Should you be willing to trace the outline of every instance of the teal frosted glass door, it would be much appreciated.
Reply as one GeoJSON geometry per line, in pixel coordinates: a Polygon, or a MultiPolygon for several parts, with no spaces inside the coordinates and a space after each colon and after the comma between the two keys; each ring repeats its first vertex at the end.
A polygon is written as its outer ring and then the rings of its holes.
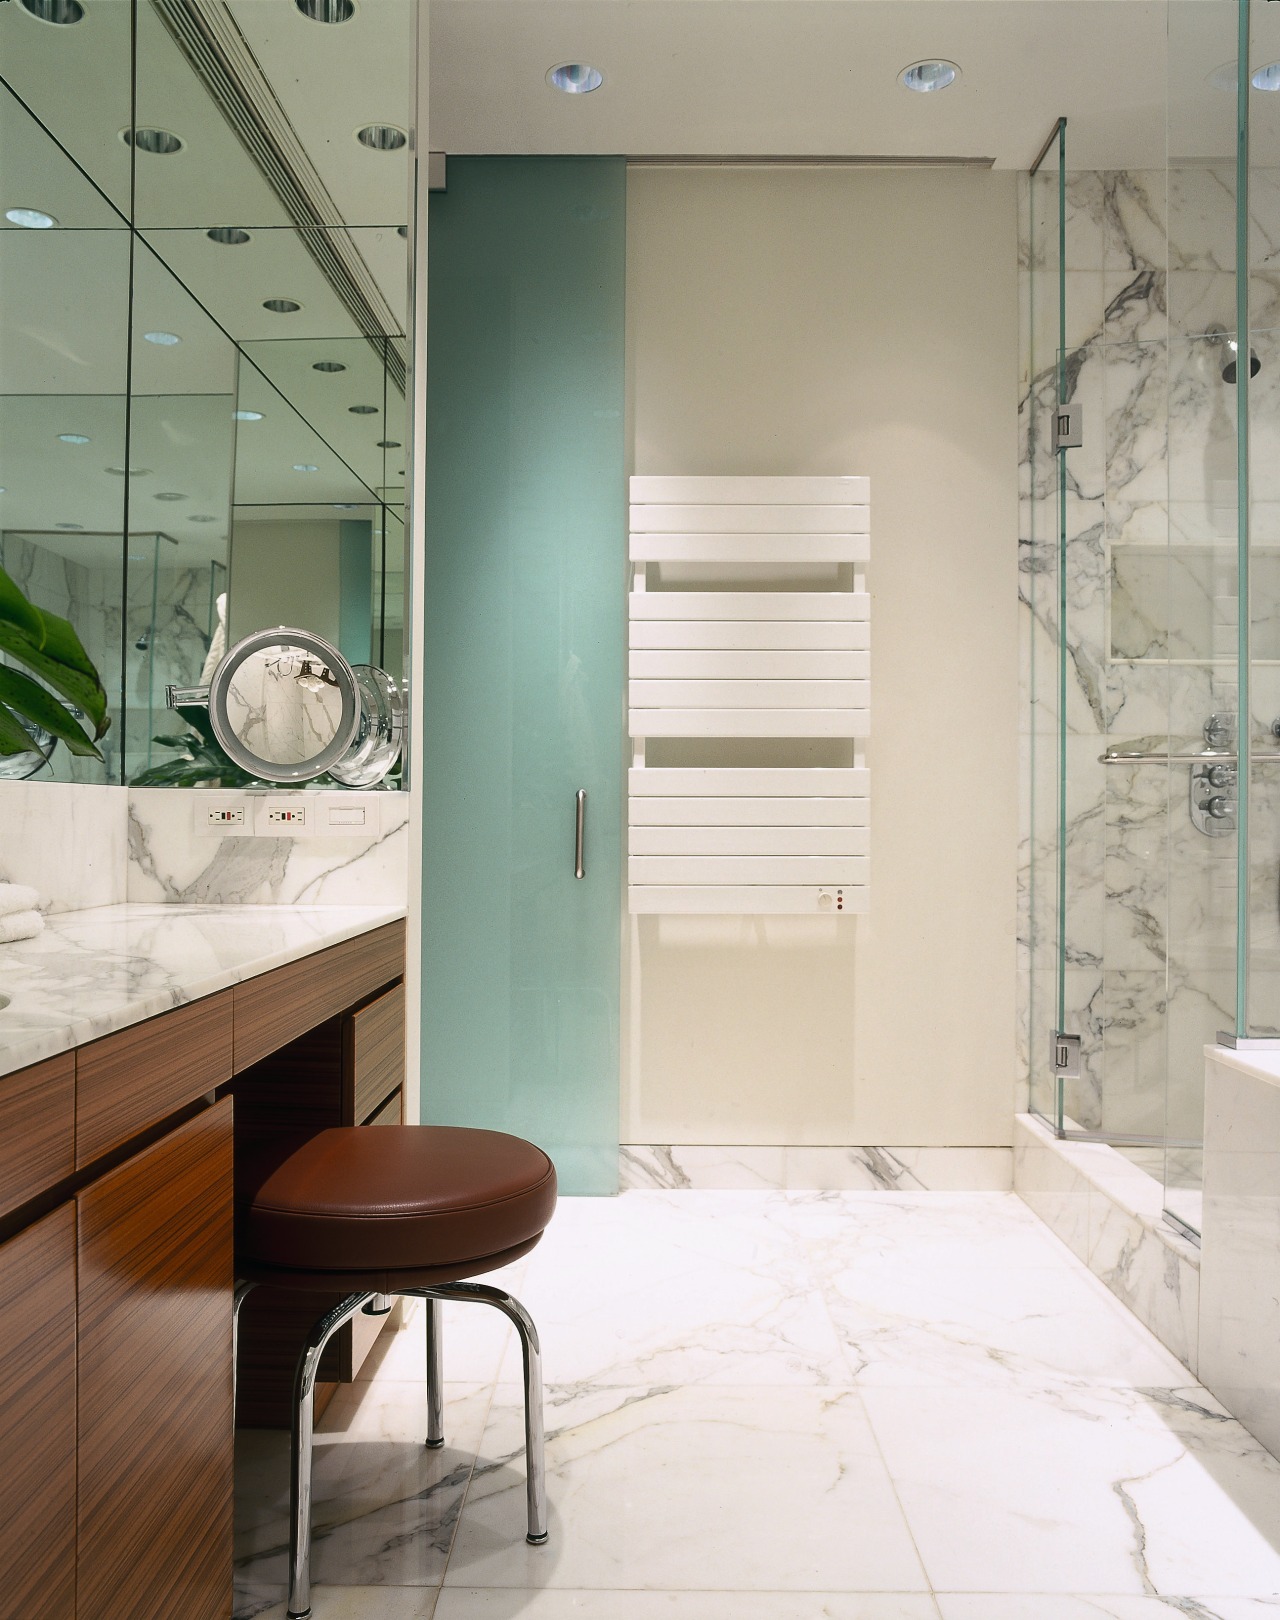
{"type": "Polygon", "coordinates": [[[617,1186],[625,585],[624,311],[625,165],[621,159],[449,158],[447,191],[430,201],[424,707],[423,1120],[507,1130],[536,1140],[553,1155],[565,1192],[613,1192],[617,1186]],[[575,878],[575,815],[578,790],[586,790],[585,877],[575,878]]]}

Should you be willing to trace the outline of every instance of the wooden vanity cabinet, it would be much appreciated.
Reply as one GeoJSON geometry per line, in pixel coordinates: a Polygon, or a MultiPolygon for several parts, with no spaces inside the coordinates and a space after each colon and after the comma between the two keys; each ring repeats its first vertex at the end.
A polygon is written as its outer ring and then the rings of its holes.
{"type": "Polygon", "coordinates": [[[232,1150],[232,1103],[228,1099],[206,1110],[87,1187],[76,1198],[78,1457],[76,1588],[78,1613],[90,1620],[225,1620],[230,1611],[232,1552],[232,1150]]]}
{"type": "MultiPolygon", "coordinates": [[[[226,1620],[232,1605],[232,1332],[234,1147],[244,1133],[279,1126],[399,1122],[404,1072],[403,924],[394,924],[0,1078],[0,1471],[0,1620],[226,1620]],[[237,1052],[255,1059],[237,1074],[237,1052]]],[[[268,1325],[274,1349],[263,1361],[272,1379],[285,1367],[285,1398],[268,1416],[288,1427],[287,1387],[300,1338],[325,1305],[304,1304],[292,1344],[278,1325],[268,1325]]],[[[349,1378],[385,1319],[373,1319],[344,1344],[333,1376],[349,1378]]]]}
{"type": "Polygon", "coordinates": [[[6,1620],[74,1620],[76,1607],[76,1244],[74,1203],[68,1201],[0,1246],[0,1364],[6,1372],[0,1384],[0,1579],[0,1615],[6,1620]]]}

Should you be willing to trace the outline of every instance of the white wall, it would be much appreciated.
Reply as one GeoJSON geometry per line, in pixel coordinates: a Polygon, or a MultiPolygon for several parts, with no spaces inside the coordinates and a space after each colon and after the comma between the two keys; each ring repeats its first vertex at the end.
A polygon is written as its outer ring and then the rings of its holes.
{"type": "Polygon", "coordinates": [[[233,530],[230,573],[229,644],[261,629],[285,625],[306,629],[338,644],[340,609],[339,522],[308,518],[249,521],[236,517],[233,530]]]}
{"type": "Polygon", "coordinates": [[[872,500],[872,894],[870,915],[856,919],[644,919],[632,928],[624,1054],[624,1139],[632,1142],[983,1145],[1010,1141],[1014,1040],[1017,801],[1017,248],[1014,174],[949,170],[631,170],[628,197],[628,352],[634,471],[642,473],[869,474],[872,500]]]}

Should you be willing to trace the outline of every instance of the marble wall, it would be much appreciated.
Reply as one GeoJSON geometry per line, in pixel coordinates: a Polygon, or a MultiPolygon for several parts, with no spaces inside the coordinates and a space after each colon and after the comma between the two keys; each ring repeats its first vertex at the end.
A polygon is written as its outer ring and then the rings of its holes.
{"type": "MultiPolygon", "coordinates": [[[[342,792],[342,803],[376,805],[381,825],[377,834],[364,836],[222,837],[197,830],[197,813],[230,797],[243,804],[245,795],[198,789],[131,789],[127,798],[127,897],[130,901],[204,904],[403,905],[408,893],[408,794],[388,792],[342,792]]],[[[311,805],[336,795],[276,792],[270,794],[273,805],[294,800],[311,805]]]]}
{"type": "MultiPolygon", "coordinates": [[[[1049,1111],[1048,1037],[1056,1018],[1059,521],[1065,515],[1067,893],[1064,1027],[1083,1036],[1083,1077],[1067,1085],[1066,1112],[1080,1127],[1200,1139],[1204,1043],[1235,1023],[1235,837],[1206,838],[1189,816],[1190,766],[1159,763],[1102,764],[1104,749],[1159,752],[1199,747],[1210,714],[1236,712],[1236,391],[1223,380],[1234,323],[1234,174],[1228,165],[1165,170],[1069,174],[1064,259],[1066,396],[1083,407],[1084,445],[1066,453],[1066,490],[1060,493],[1048,432],[1057,383],[1059,250],[1056,173],[1023,182],[1020,215],[1022,318],[1021,578],[1024,789],[1020,899],[1021,1039],[1034,1107],[1049,1111]]],[[[1255,641],[1253,739],[1275,752],[1270,726],[1280,712],[1280,565],[1265,548],[1280,538],[1280,353],[1269,330],[1253,335],[1262,369],[1251,390],[1255,641]]],[[[1254,782],[1253,999],[1256,1023],[1280,1020],[1280,813],[1280,767],[1258,765],[1254,782]]],[[[1280,280],[1269,252],[1253,278],[1253,321],[1267,328],[1280,300],[1280,280]]],[[[1251,198],[1258,241],[1280,241],[1280,190],[1262,181],[1251,198]]]]}
{"type": "Polygon", "coordinates": [[[127,792],[123,788],[101,785],[0,780],[0,880],[33,886],[41,897],[41,910],[51,913],[122,903],[126,898],[127,792]]]}

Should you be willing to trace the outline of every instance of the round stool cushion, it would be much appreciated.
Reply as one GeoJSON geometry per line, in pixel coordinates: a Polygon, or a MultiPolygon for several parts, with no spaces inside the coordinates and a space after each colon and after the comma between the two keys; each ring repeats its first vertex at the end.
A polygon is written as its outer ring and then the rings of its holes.
{"type": "Polygon", "coordinates": [[[391,1291],[396,1280],[404,1283],[454,1280],[495,1268],[532,1247],[550,1220],[558,1196],[555,1168],[544,1151],[523,1139],[483,1129],[409,1126],[327,1128],[302,1140],[278,1141],[243,1157],[237,1168],[237,1272],[287,1284],[339,1283],[391,1291]]]}

